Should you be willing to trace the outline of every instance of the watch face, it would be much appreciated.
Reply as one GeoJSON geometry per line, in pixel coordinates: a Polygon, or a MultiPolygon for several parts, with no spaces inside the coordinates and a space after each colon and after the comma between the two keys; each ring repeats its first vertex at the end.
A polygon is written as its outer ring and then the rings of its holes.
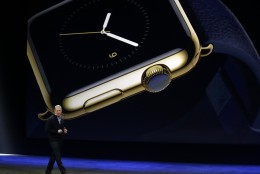
{"type": "Polygon", "coordinates": [[[59,39],[59,50],[61,54],[67,62],[76,68],[80,68],[84,71],[88,70],[95,71],[105,71],[122,66],[122,64],[127,63],[128,59],[134,59],[135,55],[145,42],[149,35],[150,23],[149,15],[140,2],[132,0],[121,0],[116,2],[116,3],[110,0],[94,0],[90,1],[84,1],[80,4],[78,4],[72,9],[71,13],[67,15],[61,27],[59,39]]]}
{"type": "Polygon", "coordinates": [[[131,67],[145,66],[145,62],[157,59],[161,59],[165,58],[165,53],[175,50],[186,50],[191,57],[194,55],[194,44],[186,25],[182,20],[176,4],[170,0],[151,1],[143,0],[122,0],[118,1],[110,0],[79,0],[77,1],[65,1],[40,13],[29,19],[28,32],[28,40],[32,53],[45,84],[48,88],[51,99],[54,103],[60,103],[65,96],[74,91],[81,89],[98,81],[104,82],[108,77],[116,75],[123,71],[127,73],[132,71],[131,67]]]}

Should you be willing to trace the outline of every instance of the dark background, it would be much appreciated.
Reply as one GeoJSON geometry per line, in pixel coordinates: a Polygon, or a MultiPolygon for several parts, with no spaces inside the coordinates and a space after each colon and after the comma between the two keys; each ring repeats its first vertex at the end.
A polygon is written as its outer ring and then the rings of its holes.
{"type": "MultiPolygon", "coordinates": [[[[1,45],[2,56],[1,61],[0,92],[0,119],[1,117],[0,130],[1,134],[0,149],[0,153],[12,153],[27,154],[44,155],[49,153],[49,149],[47,139],[43,138],[38,138],[28,135],[28,121],[26,118],[27,110],[35,107],[32,102],[28,107],[28,93],[33,93],[35,98],[40,97],[39,90],[31,91],[38,88],[36,81],[28,81],[28,74],[32,73],[26,54],[26,24],[28,17],[60,1],[30,1],[21,1],[7,5],[10,9],[2,21],[3,25],[4,34],[2,34],[1,45]],[[30,87],[28,90],[28,83],[30,87]]],[[[258,156],[260,155],[259,144],[255,143],[219,143],[208,143],[203,141],[194,143],[190,142],[174,142],[130,141],[111,141],[111,138],[107,140],[100,140],[94,139],[81,141],[83,140],[68,138],[64,146],[64,155],[91,158],[113,158],[145,160],[161,160],[174,161],[197,162],[245,163],[260,163],[258,156]]],[[[248,32],[257,49],[260,50],[259,29],[260,28],[257,24],[257,18],[260,13],[255,2],[241,1],[228,1],[224,1],[238,18],[248,32]]],[[[33,128],[34,123],[31,128],[33,133],[40,134],[42,130],[33,128]]],[[[77,128],[71,130],[76,135],[75,131],[85,131],[81,129],[77,128]]],[[[133,121],[129,128],[136,126],[133,121]]],[[[128,102],[133,102],[131,98],[128,102]]],[[[209,139],[214,140],[214,136],[209,139]]],[[[75,123],[67,123],[71,125],[75,123]]]]}

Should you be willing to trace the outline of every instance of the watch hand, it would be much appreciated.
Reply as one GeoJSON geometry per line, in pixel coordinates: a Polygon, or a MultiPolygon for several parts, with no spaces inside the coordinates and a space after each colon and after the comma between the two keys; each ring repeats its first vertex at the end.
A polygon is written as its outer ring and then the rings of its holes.
{"type": "Polygon", "coordinates": [[[103,28],[101,32],[102,33],[106,32],[105,31],[105,27],[106,28],[111,15],[111,13],[107,13],[103,26],[103,28]]]}
{"type": "Polygon", "coordinates": [[[106,34],[108,36],[121,41],[127,43],[136,47],[137,45],[138,47],[138,43],[134,42],[129,40],[116,35],[111,33],[106,32],[105,29],[106,28],[111,15],[111,13],[107,13],[103,26],[103,30],[102,28],[101,34],[106,34]]]}
{"type": "MultiPolygon", "coordinates": [[[[71,33],[60,33],[60,36],[69,35],[78,35],[91,34],[102,34],[101,31],[98,31],[94,32],[85,32],[71,33]]],[[[108,33],[111,31],[102,31],[108,33]]]]}
{"type": "Polygon", "coordinates": [[[111,33],[108,33],[104,32],[106,35],[113,38],[126,43],[136,47],[138,46],[138,43],[134,42],[129,40],[116,35],[111,33]]]}

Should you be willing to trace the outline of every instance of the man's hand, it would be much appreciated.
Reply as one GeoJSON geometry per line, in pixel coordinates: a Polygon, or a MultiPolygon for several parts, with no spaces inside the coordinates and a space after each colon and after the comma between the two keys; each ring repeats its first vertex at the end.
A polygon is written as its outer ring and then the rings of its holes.
{"type": "Polygon", "coordinates": [[[63,131],[65,135],[66,133],[67,135],[67,132],[68,130],[64,127],[63,131]]]}
{"type": "Polygon", "coordinates": [[[58,130],[58,134],[60,134],[64,132],[62,131],[64,130],[60,129],[58,130]]]}

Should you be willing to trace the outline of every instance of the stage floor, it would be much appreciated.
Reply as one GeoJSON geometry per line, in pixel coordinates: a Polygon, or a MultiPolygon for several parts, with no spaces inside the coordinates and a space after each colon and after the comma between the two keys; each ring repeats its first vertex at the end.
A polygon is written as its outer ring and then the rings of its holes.
{"type": "MultiPolygon", "coordinates": [[[[187,163],[165,162],[134,161],[118,160],[89,159],[63,157],[63,162],[65,167],[67,168],[68,174],[260,174],[260,165],[241,165],[214,164],[207,164],[187,163]]],[[[36,174],[40,173],[44,174],[45,168],[47,164],[48,160],[48,156],[33,156],[10,154],[0,154],[0,174],[36,174]]],[[[58,174],[60,173],[55,163],[55,167],[52,174],[58,174]]]]}

